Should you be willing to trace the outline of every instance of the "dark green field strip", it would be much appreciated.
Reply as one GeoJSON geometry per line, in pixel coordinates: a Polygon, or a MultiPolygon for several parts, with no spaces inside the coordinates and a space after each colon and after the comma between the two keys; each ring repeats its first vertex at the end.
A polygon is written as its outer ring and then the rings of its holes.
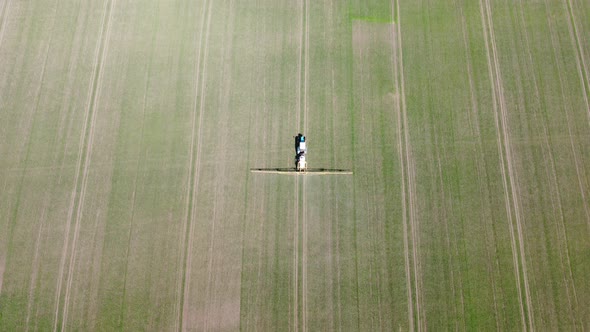
{"type": "Polygon", "coordinates": [[[356,240],[356,259],[358,263],[357,277],[359,309],[359,326],[360,330],[375,329],[392,329],[408,327],[410,323],[408,317],[410,309],[408,295],[412,277],[407,274],[406,263],[411,253],[405,249],[404,228],[409,220],[404,217],[402,177],[402,166],[399,155],[398,115],[400,111],[398,100],[401,92],[396,84],[394,73],[395,57],[393,25],[389,24],[380,24],[352,21],[353,62],[353,95],[354,161],[356,240]]]}
{"type": "Polygon", "coordinates": [[[421,250],[423,256],[424,302],[427,326],[445,326],[449,328],[497,327],[520,326],[518,300],[515,296],[516,286],[505,204],[506,200],[502,186],[495,119],[492,110],[490,81],[478,4],[461,2],[453,6],[442,4],[402,4],[401,10],[405,67],[410,137],[416,167],[416,171],[421,250]]]}
{"type": "MultiPolygon", "coordinates": [[[[581,166],[582,184],[577,184],[574,155],[580,160],[579,138],[587,135],[574,134],[572,143],[567,136],[567,118],[586,114],[559,104],[584,102],[579,93],[577,99],[558,95],[563,91],[572,91],[559,88],[560,72],[562,84],[575,75],[564,74],[551,57],[551,34],[546,32],[548,16],[537,6],[526,7],[498,4],[492,6],[494,36],[488,36],[488,48],[493,38],[500,56],[501,83],[509,116],[507,124],[511,152],[513,156],[514,183],[518,197],[510,207],[520,207],[521,225],[513,224],[513,233],[507,226],[503,209],[501,181],[497,151],[493,138],[502,132],[495,132],[487,71],[488,61],[481,50],[485,48],[478,5],[464,3],[454,11],[448,8],[432,6],[428,11],[416,10],[415,25],[410,14],[405,21],[405,54],[420,46],[423,54],[433,54],[431,61],[414,65],[413,56],[407,61],[408,77],[425,77],[421,83],[408,79],[410,105],[421,106],[427,110],[428,117],[415,118],[416,130],[412,141],[415,147],[430,151],[418,158],[431,165],[418,173],[430,174],[431,183],[423,189],[433,192],[423,201],[432,202],[423,212],[444,223],[425,227],[450,230],[450,241],[443,239],[431,245],[433,252],[440,252],[441,246],[450,252],[447,257],[441,256],[435,260],[451,266],[443,274],[455,287],[444,287],[464,292],[465,302],[451,311],[444,309],[440,319],[434,308],[429,319],[450,320],[452,312],[463,306],[467,326],[521,326],[522,320],[518,314],[519,299],[511,296],[515,286],[520,285],[526,326],[530,316],[533,326],[580,326],[579,306],[574,304],[575,273],[568,272],[568,246],[580,247],[565,231],[570,227],[583,228],[585,223],[585,204],[575,190],[585,186],[585,167],[581,166]],[[436,36],[461,36],[461,27],[449,22],[461,22],[461,12],[467,28],[467,59],[461,41],[436,36]],[[459,75],[448,70],[465,67],[471,63],[474,86],[470,87],[464,71],[459,75]],[[477,111],[471,114],[468,91],[474,88],[477,111]],[[525,277],[530,284],[531,300],[526,304],[525,277]],[[510,246],[510,238],[519,234],[523,234],[514,247],[510,246]],[[518,284],[512,275],[515,267],[519,267],[518,284]],[[420,68],[424,68],[422,76],[410,75],[420,68]],[[472,278],[478,269],[485,278],[472,278]],[[511,258],[515,251],[519,259],[513,262],[511,258]],[[424,100],[424,90],[432,100],[424,100]],[[573,225],[563,220],[578,220],[573,225]],[[569,178],[570,185],[560,185],[569,178]],[[418,94],[423,101],[416,104],[418,94]],[[470,123],[466,128],[459,123],[470,123]],[[474,292],[482,294],[473,298],[474,292]]],[[[562,58],[565,47],[556,44],[554,51],[562,58]]],[[[415,117],[421,112],[407,112],[415,117]]],[[[435,294],[445,294],[443,288],[435,294]]],[[[576,53],[567,52],[566,57],[576,53]]]]}
{"type": "Polygon", "coordinates": [[[502,53],[509,55],[503,64],[507,96],[510,100],[512,137],[524,144],[515,144],[514,151],[518,158],[517,171],[521,178],[522,199],[525,216],[524,230],[527,253],[531,258],[529,263],[531,286],[535,288],[532,301],[539,303],[532,310],[535,325],[562,327],[581,326],[584,315],[580,316],[579,298],[585,298],[584,292],[577,289],[584,284],[582,276],[576,273],[577,254],[573,249],[584,245],[590,228],[587,202],[589,182],[586,154],[582,145],[589,133],[590,127],[583,125],[587,114],[584,99],[585,87],[577,80],[578,85],[573,87],[578,95],[564,96],[563,77],[568,66],[574,67],[575,62],[560,65],[554,52],[556,48],[575,56],[574,50],[557,45],[553,31],[558,25],[546,24],[551,12],[560,15],[547,6],[542,10],[536,11],[534,6],[523,6],[510,10],[511,6],[507,4],[506,15],[497,18],[499,25],[498,32],[499,46],[502,53]],[[581,104],[571,109],[563,104],[571,102],[567,99],[581,104]],[[585,228],[585,236],[580,235],[585,228]]]}
{"type": "Polygon", "coordinates": [[[393,20],[391,7],[394,3],[393,1],[373,0],[366,1],[354,0],[348,0],[349,6],[349,19],[354,20],[360,20],[373,23],[392,23],[393,20]]]}

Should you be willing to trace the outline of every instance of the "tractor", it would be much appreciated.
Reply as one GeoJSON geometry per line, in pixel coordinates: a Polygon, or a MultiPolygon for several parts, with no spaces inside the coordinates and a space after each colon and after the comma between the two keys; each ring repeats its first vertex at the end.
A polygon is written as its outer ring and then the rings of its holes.
{"type": "Polygon", "coordinates": [[[306,145],[306,141],[305,136],[300,133],[295,137],[295,149],[296,155],[295,160],[296,170],[299,172],[305,172],[307,167],[306,160],[306,151],[307,153],[306,145]]]}

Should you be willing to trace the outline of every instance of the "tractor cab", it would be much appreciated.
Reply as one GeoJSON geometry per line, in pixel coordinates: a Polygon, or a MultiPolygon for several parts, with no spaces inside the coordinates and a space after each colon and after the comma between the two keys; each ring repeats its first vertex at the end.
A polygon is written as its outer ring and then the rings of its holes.
{"type": "Polygon", "coordinates": [[[297,155],[301,153],[301,152],[305,153],[306,151],[306,141],[305,136],[300,133],[295,137],[295,143],[296,153],[297,155]]]}

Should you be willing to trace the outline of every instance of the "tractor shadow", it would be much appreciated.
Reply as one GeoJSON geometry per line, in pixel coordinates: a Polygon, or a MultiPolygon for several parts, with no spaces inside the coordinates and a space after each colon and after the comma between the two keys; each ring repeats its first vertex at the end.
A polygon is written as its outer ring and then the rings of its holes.
{"type": "Polygon", "coordinates": [[[285,173],[334,173],[351,174],[352,172],[351,170],[343,169],[319,168],[309,168],[305,171],[299,171],[295,168],[251,168],[250,171],[253,172],[262,172],[285,173]]]}

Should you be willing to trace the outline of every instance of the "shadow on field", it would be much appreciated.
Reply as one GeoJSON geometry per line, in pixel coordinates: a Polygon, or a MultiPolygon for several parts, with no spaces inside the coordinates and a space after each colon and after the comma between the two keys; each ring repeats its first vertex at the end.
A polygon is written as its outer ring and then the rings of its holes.
{"type": "Polygon", "coordinates": [[[305,171],[297,171],[296,168],[253,168],[249,170],[254,173],[279,173],[308,174],[334,174],[351,175],[353,174],[351,170],[341,169],[317,168],[309,168],[305,171]]]}

